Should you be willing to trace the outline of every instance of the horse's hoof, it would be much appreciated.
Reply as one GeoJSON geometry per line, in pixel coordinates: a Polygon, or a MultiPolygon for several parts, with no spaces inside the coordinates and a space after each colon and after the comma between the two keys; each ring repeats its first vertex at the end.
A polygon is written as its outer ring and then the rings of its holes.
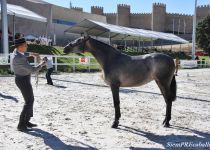
{"type": "Polygon", "coordinates": [[[169,123],[165,123],[164,126],[164,127],[169,128],[170,126],[170,124],[169,123]]]}
{"type": "Polygon", "coordinates": [[[166,119],[165,118],[162,124],[164,125],[166,123],[166,119]]]}
{"type": "Polygon", "coordinates": [[[116,129],[117,127],[118,129],[119,122],[120,121],[114,121],[111,127],[116,129]]]}

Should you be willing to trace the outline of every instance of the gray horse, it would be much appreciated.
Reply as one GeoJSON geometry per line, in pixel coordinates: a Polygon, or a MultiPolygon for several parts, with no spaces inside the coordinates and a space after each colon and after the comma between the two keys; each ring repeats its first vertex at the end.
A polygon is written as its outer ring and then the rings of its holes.
{"type": "Polygon", "coordinates": [[[156,53],[139,56],[129,56],[120,52],[116,49],[109,45],[92,38],[89,36],[81,37],[69,43],[64,49],[64,53],[68,54],[69,53],[79,53],[90,52],[96,59],[101,66],[103,71],[103,76],[105,81],[111,88],[113,99],[115,111],[115,119],[112,126],[113,128],[117,128],[119,124],[119,120],[121,116],[120,110],[119,87],[127,87],[138,86],[143,85],[153,80],[155,80],[165,100],[166,104],[166,115],[163,123],[166,128],[170,126],[169,122],[171,119],[171,115],[172,103],[176,98],[176,82],[174,74],[175,70],[175,65],[172,57],[168,56],[164,54],[156,53]]]}

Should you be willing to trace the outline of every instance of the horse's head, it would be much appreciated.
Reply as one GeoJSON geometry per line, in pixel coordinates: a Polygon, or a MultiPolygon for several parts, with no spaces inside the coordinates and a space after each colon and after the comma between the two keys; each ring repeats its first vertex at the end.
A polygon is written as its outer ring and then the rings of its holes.
{"type": "Polygon", "coordinates": [[[82,37],[75,39],[77,40],[72,41],[64,47],[64,52],[65,54],[72,53],[84,53],[85,49],[86,42],[90,37],[88,36],[84,36],[86,37],[82,37]]]}

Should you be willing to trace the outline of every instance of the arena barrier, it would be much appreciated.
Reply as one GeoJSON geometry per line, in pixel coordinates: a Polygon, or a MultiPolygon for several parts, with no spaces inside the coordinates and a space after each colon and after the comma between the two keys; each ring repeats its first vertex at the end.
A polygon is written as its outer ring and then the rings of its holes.
{"type": "MultiPolygon", "coordinates": [[[[74,73],[76,71],[76,67],[79,66],[83,66],[87,67],[88,72],[90,72],[91,68],[91,66],[95,66],[99,68],[99,65],[94,57],[90,56],[70,56],[52,55],[40,55],[41,59],[46,56],[47,58],[48,56],[48,60],[51,60],[55,69],[55,71],[58,71],[58,67],[61,66],[68,66],[72,67],[74,73]],[[65,63],[63,63],[62,60],[63,59],[69,60],[65,63]]],[[[12,60],[11,62],[13,55],[13,53],[8,54],[10,55],[0,55],[0,65],[10,66],[10,67],[12,71],[12,60]]],[[[34,65],[38,63],[34,61],[35,62],[33,62],[29,64],[34,65]]]]}
{"type": "MultiPolygon", "coordinates": [[[[52,61],[56,72],[57,70],[58,72],[58,67],[61,66],[68,66],[72,67],[74,73],[76,71],[76,67],[79,66],[86,66],[89,73],[91,69],[91,66],[95,66],[99,68],[100,68],[99,65],[94,57],[90,56],[70,56],[52,55],[40,55],[41,57],[42,58],[46,56],[50,60],[52,61]],[[63,64],[60,60],[62,59],[68,59],[68,62],[64,63],[63,64]]],[[[186,69],[189,68],[210,68],[210,60],[180,60],[180,68],[186,69]]],[[[11,54],[7,55],[0,55],[0,64],[1,66],[6,65],[12,67],[11,64],[12,62],[10,61],[13,56],[12,52],[11,54]]],[[[35,62],[30,63],[33,65],[38,64],[35,62]]]]}

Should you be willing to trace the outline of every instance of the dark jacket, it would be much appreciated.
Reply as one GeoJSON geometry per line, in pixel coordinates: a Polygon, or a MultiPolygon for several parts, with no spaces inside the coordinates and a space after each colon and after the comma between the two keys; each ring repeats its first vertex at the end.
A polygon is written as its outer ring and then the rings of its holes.
{"type": "Polygon", "coordinates": [[[16,50],[14,50],[13,55],[14,53],[14,58],[12,60],[12,68],[14,72],[15,75],[20,76],[26,76],[32,74],[30,73],[35,73],[39,71],[40,69],[41,71],[42,65],[39,65],[35,67],[31,66],[28,61],[26,56],[24,55],[23,55],[16,50]]]}

